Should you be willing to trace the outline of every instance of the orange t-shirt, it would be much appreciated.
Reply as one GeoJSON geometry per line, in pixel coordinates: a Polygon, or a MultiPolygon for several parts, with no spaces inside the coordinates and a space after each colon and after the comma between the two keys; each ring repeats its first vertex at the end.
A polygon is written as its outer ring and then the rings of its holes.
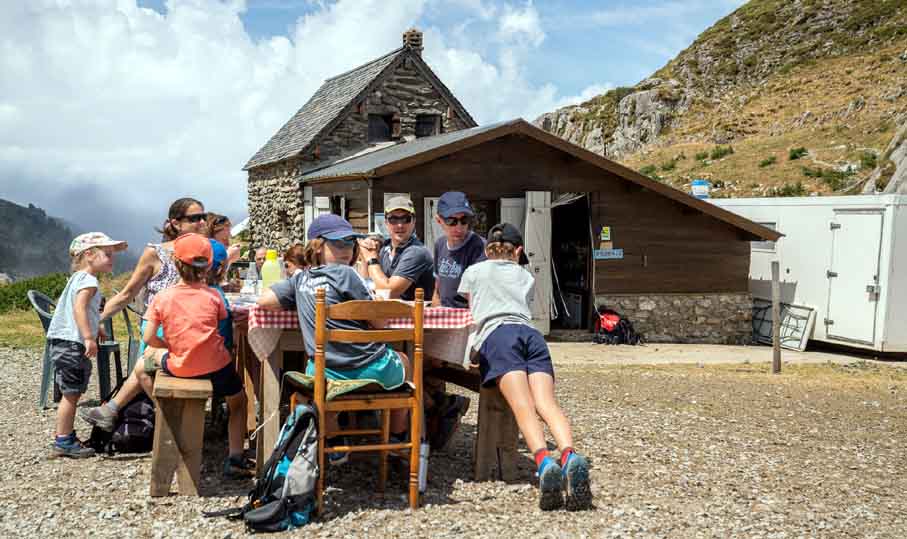
{"type": "Polygon", "coordinates": [[[227,312],[224,304],[217,291],[203,284],[195,285],[179,284],[161,292],[155,297],[146,314],[147,319],[160,323],[163,327],[164,339],[168,346],[167,368],[173,375],[183,377],[194,377],[217,371],[226,366],[230,361],[230,356],[224,345],[223,338],[218,332],[218,322],[227,317],[227,312]]]}

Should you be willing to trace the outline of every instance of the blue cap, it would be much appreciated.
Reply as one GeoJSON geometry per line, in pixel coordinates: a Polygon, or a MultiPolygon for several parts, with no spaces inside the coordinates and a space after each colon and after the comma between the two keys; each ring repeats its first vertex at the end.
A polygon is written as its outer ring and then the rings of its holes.
{"type": "Polygon", "coordinates": [[[475,214],[465,194],[461,192],[452,191],[450,192],[445,192],[439,199],[437,206],[437,212],[443,218],[447,218],[460,213],[470,216],[474,216],[475,214]]]}
{"type": "Polygon", "coordinates": [[[333,214],[322,214],[313,220],[309,227],[307,234],[307,239],[312,240],[318,238],[322,238],[330,240],[335,240],[350,237],[364,237],[364,235],[355,232],[351,225],[348,221],[337,215],[333,214]]]}
{"type": "Polygon", "coordinates": [[[222,263],[226,260],[228,255],[225,247],[218,241],[213,239],[209,239],[212,249],[212,260],[211,271],[214,272],[218,271],[222,263]]]}

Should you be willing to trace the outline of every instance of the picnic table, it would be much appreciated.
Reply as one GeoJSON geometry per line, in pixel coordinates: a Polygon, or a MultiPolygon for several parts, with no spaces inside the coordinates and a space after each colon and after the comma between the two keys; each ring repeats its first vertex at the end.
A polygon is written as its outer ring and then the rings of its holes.
{"type": "MultiPolygon", "coordinates": [[[[426,358],[441,360],[443,368],[432,370],[432,375],[480,394],[479,424],[475,454],[475,475],[477,479],[490,478],[496,465],[498,477],[512,476],[515,472],[508,463],[516,461],[510,453],[516,451],[516,425],[510,410],[496,388],[480,388],[478,369],[470,369],[467,348],[468,337],[474,323],[469,310],[444,307],[427,307],[424,311],[424,353],[426,358]]],[[[235,326],[237,344],[247,342],[258,361],[245,361],[246,369],[258,367],[258,395],[262,425],[258,425],[256,454],[258,462],[263,465],[272,451],[279,433],[280,379],[285,351],[305,351],[303,339],[296,311],[267,310],[251,303],[231,302],[231,308],[239,321],[235,326]]],[[[412,318],[393,318],[386,321],[389,328],[412,328],[412,318]]]]}

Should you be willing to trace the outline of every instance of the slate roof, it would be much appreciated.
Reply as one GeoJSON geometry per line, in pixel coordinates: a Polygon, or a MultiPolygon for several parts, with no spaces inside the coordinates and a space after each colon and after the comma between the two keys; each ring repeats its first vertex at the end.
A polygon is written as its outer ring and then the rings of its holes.
{"type": "Polygon", "coordinates": [[[424,164],[472,147],[509,135],[522,136],[556,148],[618,177],[715,218],[750,234],[751,239],[778,240],[782,234],[708,202],[701,200],[670,186],[654,180],[622,165],[560,138],[519,118],[492,124],[418,139],[338,161],[325,167],[307,172],[300,178],[300,182],[378,178],[424,164]]]}
{"type": "Polygon", "coordinates": [[[383,56],[356,68],[326,80],[309,100],[246,164],[242,169],[245,170],[272,163],[297,155],[302,152],[323,132],[331,128],[333,123],[340,119],[344,110],[359,99],[373,83],[377,81],[386,70],[404,56],[408,56],[414,59],[416,66],[438,89],[452,104],[455,110],[468,122],[475,126],[475,122],[449,90],[437,77],[419,56],[406,47],[401,47],[383,56]]]}

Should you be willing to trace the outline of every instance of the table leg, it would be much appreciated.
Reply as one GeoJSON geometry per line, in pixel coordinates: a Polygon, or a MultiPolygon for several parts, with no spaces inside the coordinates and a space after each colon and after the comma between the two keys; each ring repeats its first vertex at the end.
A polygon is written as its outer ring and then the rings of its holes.
{"type": "Polygon", "coordinates": [[[515,419],[504,397],[496,387],[482,387],[480,390],[477,433],[474,454],[474,476],[477,481],[495,479],[508,481],[516,478],[518,454],[517,450],[518,430],[515,419]],[[497,469],[496,477],[492,472],[497,469]]]}
{"type": "Polygon", "coordinates": [[[264,471],[264,466],[271,454],[279,433],[280,425],[279,409],[280,405],[280,378],[282,367],[283,351],[281,346],[276,346],[269,356],[267,363],[262,363],[260,379],[260,394],[261,419],[264,423],[257,435],[257,473],[259,478],[264,471]]]}

